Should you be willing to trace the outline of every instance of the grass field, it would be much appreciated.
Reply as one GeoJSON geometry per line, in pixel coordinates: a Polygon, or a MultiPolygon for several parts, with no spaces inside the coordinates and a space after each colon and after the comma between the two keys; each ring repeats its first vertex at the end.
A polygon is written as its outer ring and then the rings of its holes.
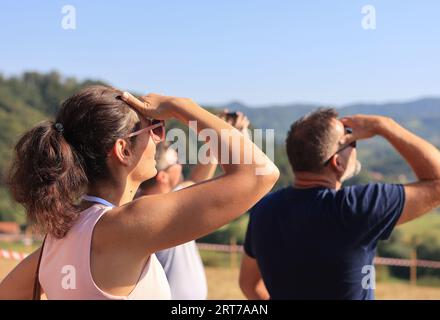
{"type": "MultiPolygon", "coordinates": [[[[206,267],[206,273],[208,281],[208,298],[211,299],[227,300],[232,299],[245,299],[238,286],[238,277],[239,271],[237,267],[233,269],[225,267],[206,267]]],[[[377,284],[376,298],[379,300],[387,299],[388,300],[421,300],[426,299],[435,300],[440,300],[440,288],[422,287],[413,287],[405,283],[399,283],[388,282],[377,284]]],[[[10,260],[0,259],[0,281],[16,264],[16,262],[10,260]]]]}
{"type": "MultiPolygon", "coordinates": [[[[208,280],[208,299],[215,299],[226,300],[231,299],[245,299],[238,286],[238,279],[239,269],[207,267],[206,269],[206,273],[208,280]]],[[[422,287],[414,287],[406,283],[391,282],[377,283],[376,299],[381,300],[440,300],[440,288],[422,287]]]]}
{"type": "Polygon", "coordinates": [[[440,211],[436,211],[434,212],[414,221],[411,222],[398,227],[397,229],[403,234],[403,239],[409,242],[414,236],[429,236],[435,238],[440,244],[440,211]]]}
{"type": "MultiPolygon", "coordinates": [[[[208,299],[215,299],[225,300],[234,299],[245,299],[239,288],[238,281],[240,259],[240,255],[235,256],[232,261],[227,253],[219,253],[207,251],[201,251],[201,255],[204,262],[208,283],[208,299]],[[234,267],[231,268],[231,262],[234,267]]],[[[377,282],[376,298],[379,300],[414,300],[431,299],[440,300],[440,287],[420,286],[412,286],[405,282],[395,280],[386,278],[386,282],[377,282]]],[[[433,214],[411,224],[400,227],[407,238],[427,231],[425,229],[434,230],[440,230],[440,215],[433,214]]],[[[25,247],[21,244],[0,242],[0,248],[14,250],[20,252],[30,252],[39,247],[37,243],[30,247],[25,247]]],[[[0,282],[9,271],[13,269],[17,262],[0,258],[0,282]]]]}

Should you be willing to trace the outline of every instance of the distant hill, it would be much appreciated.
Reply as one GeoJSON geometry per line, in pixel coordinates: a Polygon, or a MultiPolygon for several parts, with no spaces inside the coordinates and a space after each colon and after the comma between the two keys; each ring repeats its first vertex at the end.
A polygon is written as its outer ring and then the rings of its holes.
{"type": "MultiPolygon", "coordinates": [[[[440,98],[426,98],[407,102],[400,102],[380,104],[354,104],[340,107],[336,106],[341,116],[356,114],[377,114],[391,117],[410,130],[440,147],[440,98]]],[[[235,110],[244,112],[249,118],[255,128],[275,128],[275,139],[279,145],[277,155],[281,155],[280,161],[284,161],[288,165],[279,149],[284,147],[284,143],[287,132],[294,121],[304,115],[320,107],[329,107],[324,105],[293,104],[282,106],[250,107],[238,102],[233,102],[217,108],[220,109],[227,108],[231,111],[235,110]]],[[[366,172],[374,172],[392,181],[396,181],[397,177],[402,181],[413,180],[413,175],[409,167],[388,143],[381,138],[375,138],[367,141],[363,141],[359,144],[358,153],[366,172]]],[[[371,181],[367,176],[360,180],[362,182],[371,181]]]]}
{"type": "Polygon", "coordinates": [[[21,214],[22,208],[13,202],[10,198],[4,182],[12,155],[13,147],[22,133],[37,123],[45,119],[52,118],[62,101],[84,86],[101,83],[98,81],[78,81],[73,78],[65,78],[56,72],[52,72],[45,74],[34,72],[26,72],[19,76],[15,77],[6,78],[0,75],[0,177],[1,181],[0,186],[0,220],[15,220],[20,222],[24,222],[24,216],[21,214]]]}
{"type": "MultiPolygon", "coordinates": [[[[388,116],[393,118],[417,133],[440,144],[440,98],[426,98],[408,102],[401,102],[381,104],[354,104],[340,107],[336,106],[341,116],[360,113],[367,114],[376,114],[388,116]]],[[[295,120],[308,113],[320,107],[330,107],[325,105],[317,105],[295,104],[281,106],[251,107],[237,102],[234,102],[218,107],[219,109],[226,108],[244,112],[249,118],[255,127],[260,128],[274,128],[277,140],[282,142],[290,126],[295,120]]]]}
{"type": "MultiPolygon", "coordinates": [[[[23,132],[42,120],[53,117],[62,101],[84,86],[105,83],[91,80],[79,81],[73,78],[67,78],[56,72],[43,74],[35,72],[26,72],[19,76],[6,78],[0,75],[0,220],[12,220],[24,222],[23,209],[12,201],[4,184],[4,180],[12,155],[12,149],[18,138],[23,132]]],[[[400,103],[374,104],[356,104],[337,108],[342,115],[358,113],[375,114],[381,114],[393,117],[412,130],[440,146],[440,99],[432,98],[400,103]]],[[[226,105],[229,109],[242,111],[248,115],[254,127],[259,128],[274,128],[276,133],[275,162],[282,172],[277,187],[285,186],[292,181],[292,174],[284,148],[284,142],[285,136],[292,122],[307,113],[319,107],[318,105],[295,104],[283,106],[271,106],[254,108],[235,102],[226,105]]],[[[358,150],[365,169],[356,182],[366,182],[374,178],[386,181],[396,181],[403,173],[404,177],[411,178],[411,171],[408,167],[386,143],[380,139],[374,139],[367,142],[362,142],[358,150]]]]}

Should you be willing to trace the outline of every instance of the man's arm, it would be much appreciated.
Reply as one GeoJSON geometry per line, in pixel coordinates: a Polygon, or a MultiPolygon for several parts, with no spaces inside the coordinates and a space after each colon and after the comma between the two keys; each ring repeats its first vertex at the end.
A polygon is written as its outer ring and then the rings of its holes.
{"type": "MultiPolygon", "coordinates": [[[[195,167],[191,172],[188,180],[181,184],[181,188],[183,184],[187,187],[193,184],[199,183],[213,178],[217,169],[218,161],[214,158],[212,162],[206,164],[198,163],[195,167]]],[[[225,109],[223,113],[218,116],[227,122],[240,131],[246,137],[250,139],[249,132],[248,134],[249,121],[247,117],[243,113],[239,112],[237,118],[233,119],[227,119],[226,117],[227,109],[225,109]]]]}
{"type": "Polygon", "coordinates": [[[213,163],[203,164],[201,163],[197,164],[190,174],[189,181],[184,181],[187,182],[192,182],[191,184],[199,183],[213,178],[216,170],[217,168],[217,161],[213,163]]]}
{"type": "Polygon", "coordinates": [[[423,215],[440,206],[440,151],[433,145],[402,127],[392,119],[378,116],[364,116],[360,115],[341,119],[342,122],[353,129],[353,134],[349,136],[347,140],[356,140],[368,138],[377,135],[384,137],[397,150],[410,166],[417,177],[418,181],[404,186],[405,190],[405,203],[403,211],[398,223],[401,224],[411,221],[423,215]]]}
{"type": "Polygon", "coordinates": [[[387,139],[409,164],[414,172],[419,181],[405,186],[405,190],[406,200],[404,209],[398,224],[401,224],[415,219],[439,206],[440,206],[440,153],[438,149],[428,142],[403,128],[391,119],[384,119],[383,124],[380,128],[380,135],[387,139]]]}
{"type": "Polygon", "coordinates": [[[269,300],[270,296],[266,288],[264,283],[256,260],[244,253],[242,260],[240,273],[239,280],[239,284],[242,291],[248,300],[269,300]]]}

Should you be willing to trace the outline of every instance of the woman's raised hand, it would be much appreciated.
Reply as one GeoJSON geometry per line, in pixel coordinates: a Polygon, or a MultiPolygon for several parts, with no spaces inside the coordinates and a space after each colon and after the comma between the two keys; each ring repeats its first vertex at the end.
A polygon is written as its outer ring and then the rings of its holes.
{"type": "Polygon", "coordinates": [[[143,96],[139,99],[127,92],[122,93],[122,100],[134,108],[145,117],[152,118],[160,120],[165,120],[177,117],[177,108],[192,101],[190,99],[167,96],[151,93],[147,95],[143,96]]]}

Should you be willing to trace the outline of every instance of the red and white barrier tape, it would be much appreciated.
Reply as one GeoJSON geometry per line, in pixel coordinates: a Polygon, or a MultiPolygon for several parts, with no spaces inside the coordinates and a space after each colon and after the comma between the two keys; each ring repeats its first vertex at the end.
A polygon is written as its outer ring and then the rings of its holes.
{"type": "Polygon", "coordinates": [[[29,255],[27,254],[18,252],[10,250],[0,249],[0,258],[8,259],[13,260],[20,261],[27,257],[29,255]]]}
{"type": "Polygon", "coordinates": [[[376,257],[374,262],[379,265],[396,266],[409,267],[414,266],[428,268],[436,269],[440,269],[440,261],[417,260],[416,261],[412,260],[402,259],[388,258],[376,257]]]}
{"type": "MultiPolygon", "coordinates": [[[[217,244],[201,243],[197,243],[198,248],[201,250],[205,250],[230,253],[233,252],[243,252],[243,246],[239,245],[233,246],[229,245],[217,244]]],[[[410,267],[414,265],[414,260],[402,259],[390,258],[376,257],[374,261],[375,265],[397,266],[406,267],[410,267]]],[[[9,259],[13,260],[20,261],[27,257],[28,254],[14,251],[10,250],[0,249],[0,258],[9,259]]],[[[417,267],[420,267],[436,269],[440,269],[440,261],[417,260],[415,263],[417,267]]]]}
{"type": "Polygon", "coordinates": [[[243,246],[239,245],[234,246],[228,245],[219,244],[201,243],[197,243],[198,248],[201,250],[207,250],[223,252],[229,252],[227,253],[234,252],[242,252],[244,251],[243,246]]]}
{"type": "MultiPolygon", "coordinates": [[[[201,243],[197,243],[199,250],[207,250],[214,251],[231,253],[232,252],[243,252],[243,246],[239,245],[234,246],[228,245],[215,244],[201,243]]],[[[414,265],[414,260],[392,258],[388,258],[376,257],[374,263],[377,265],[395,266],[402,267],[410,267],[414,265]]],[[[415,263],[417,267],[421,267],[435,269],[440,269],[440,261],[416,260],[415,263]]]]}

